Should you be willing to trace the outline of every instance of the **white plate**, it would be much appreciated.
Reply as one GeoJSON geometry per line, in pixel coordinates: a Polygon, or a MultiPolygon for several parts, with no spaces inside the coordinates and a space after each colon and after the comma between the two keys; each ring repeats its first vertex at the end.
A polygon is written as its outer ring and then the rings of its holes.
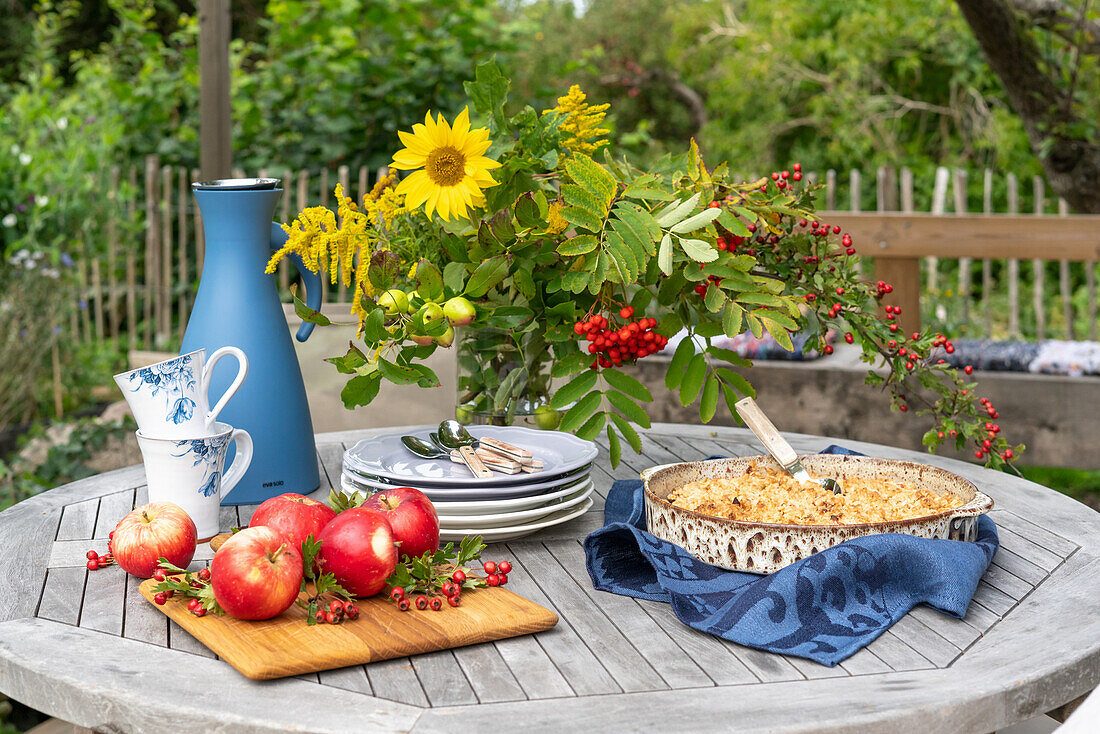
{"type": "Polygon", "coordinates": [[[440,541],[458,541],[467,536],[480,536],[485,543],[503,542],[518,539],[534,533],[540,530],[562,524],[583,515],[593,505],[593,500],[589,498],[576,507],[565,510],[533,523],[497,528],[469,528],[457,529],[451,528],[441,529],[440,541]]]}
{"type": "MultiPolygon", "coordinates": [[[[536,507],[571,495],[582,489],[585,482],[591,482],[590,478],[586,476],[558,489],[550,490],[543,494],[507,499],[492,500],[435,502],[436,509],[441,517],[448,513],[464,515],[491,514],[523,510],[536,507]]],[[[342,488],[346,491],[363,488],[350,484],[342,478],[342,488]]]]}
{"type": "Polygon", "coordinates": [[[463,528],[502,528],[507,526],[524,524],[553,513],[565,510],[587,500],[594,490],[590,481],[577,491],[560,500],[552,501],[544,506],[513,512],[504,512],[493,514],[453,515],[438,514],[441,530],[452,527],[463,528]]]}
{"type": "MultiPolygon", "coordinates": [[[[406,485],[419,489],[435,502],[495,501],[539,495],[560,489],[567,485],[572,485],[587,478],[590,471],[590,466],[571,474],[543,481],[533,481],[529,483],[501,486],[475,487],[440,487],[423,484],[417,481],[410,482],[406,485]]],[[[345,469],[341,479],[342,485],[346,490],[355,489],[369,493],[401,486],[363,477],[349,472],[345,469]]]]}
{"type": "MultiPolygon", "coordinates": [[[[424,486],[478,488],[523,484],[535,478],[547,479],[574,471],[590,464],[596,458],[597,450],[593,442],[580,439],[572,434],[519,427],[472,426],[468,429],[474,437],[492,437],[530,451],[544,463],[544,469],[534,474],[499,474],[488,480],[473,477],[468,468],[447,459],[425,459],[410,452],[400,441],[405,432],[396,432],[362,440],[345,452],[343,463],[346,469],[358,474],[400,484],[414,483],[422,490],[424,486]]],[[[422,429],[411,434],[428,441],[428,430],[422,429]]]]}

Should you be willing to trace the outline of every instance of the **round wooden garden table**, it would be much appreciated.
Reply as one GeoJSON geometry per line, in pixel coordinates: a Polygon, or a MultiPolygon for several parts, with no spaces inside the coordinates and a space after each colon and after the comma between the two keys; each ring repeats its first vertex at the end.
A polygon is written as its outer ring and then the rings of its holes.
{"type": "MultiPolygon", "coordinates": [[[[1002,545],[962,621],[923,607],[915,609],[875,642],[836,668],[737,646],[679,624],[668,605],[594,591],[584,568],[581,539],[602,524],[602,499],[584,517],[525,539],[494,547],[488,555],[513,561],[510,589],[560,613],[558,627],[540,634],[276,681],[248,681],[138,596],[137,581],[115,567],[87,573],[84,554],[91,547],[104,553],[107,534],[132,505],[145,501],[143,468],[131,467],[73,483],[35,497],[0,514],[0,691],[37,709],[81,726],[108,731],[404,731],[475,732],[522,727],[525,731],[686,730],[797,732],[912,731],[988,732],[1058,707],[1096,687],[1100,677],[1100,514],[1048,488],[960,462],[873,444],[840,441],[866,454],[927,462],[958,472],[992,496],[1002,545]]],[[[613,479],[635,477],[645,466],[706,457],[760,453],[746,430],[660,424],[643,433],[644,456],[626,453],[618,469],[611,469],[604,450],[593,472],[597,491],[605,495],[613,479]]],[[[323,495],[339,476],[342,451],[372,431],[319,435],[323,495]]],[[[222,528],[248,523],[252,507],[224,507],[222,528]]],[[[816,452],[834,441],[816,436],[794,436],[791,443],[801,452],[816,452]]],[[[197,561],[211,557],[204,544],[197,561]]]]}

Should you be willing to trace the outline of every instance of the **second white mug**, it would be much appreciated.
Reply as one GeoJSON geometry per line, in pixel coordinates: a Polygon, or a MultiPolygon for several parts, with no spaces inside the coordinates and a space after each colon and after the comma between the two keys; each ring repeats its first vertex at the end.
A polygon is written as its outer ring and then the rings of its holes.
{"type": "Polygon", "coordinates": [[[115,375],[114,378],[129,405],[141,432],[147,437],[164,438],[192,438],[212,435],[218,414],[241,386],[248,372],[248,361],[243,351],[236,347],[226,346],[215,351],[207,361],[205,348],[148,366],[115,375]],[[209,385],[214,366],[223,356],[234,355],[240,366],[234,380],[212,410],[209,406],[209,385]]]}

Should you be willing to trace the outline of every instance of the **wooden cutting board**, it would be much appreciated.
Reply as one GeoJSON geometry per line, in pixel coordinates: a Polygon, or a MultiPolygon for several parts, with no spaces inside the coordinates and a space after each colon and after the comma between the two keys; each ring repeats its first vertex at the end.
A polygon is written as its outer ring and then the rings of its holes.
{"type": "MultiPolygon", "coordinates": [[[[444,606],[442,611],[420,610],[400,611],[392,601],[379,597],[359,600],[360,617],[337,624],[306,625],[306,611],[296,604],[274,620],[240,621],[223,614],[196,617],[187,610],[187,599],[171,598],[164,606],[154,605],[247,678],[262,680],[285,677],[502,639],[542,631],[553,627],[558,621],[557,614],[505,589],[498,587],[463,591],[460,608],[444,606]]],[[[156,581],[151,579],[140,584],[140,594],[152,604],[156,581]]]]}

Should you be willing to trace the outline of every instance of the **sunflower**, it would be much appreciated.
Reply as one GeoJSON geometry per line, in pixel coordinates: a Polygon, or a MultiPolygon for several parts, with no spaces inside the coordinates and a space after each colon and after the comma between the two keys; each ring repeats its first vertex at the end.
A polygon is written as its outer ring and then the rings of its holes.
{"type": "Polygon", "coordinates": [[[497,162],[483,155],[490,145],[488,128],[470,129],[468,108],[464,108],[451,127],[441,114],[434,122],[429,111],[426,115],[424,124],[414,124],[412,133],[399,131],[400,139],[406,147],[394,154],[392,168],[415,171],[397,185],[397,193],[406,195],[407,209],[414,209],[426,203],[426,212],[429,217],[437,210],[442,219],[448,220],[452,214],[457,218],[465,218],[469,209],[484,205],[483,189],[497,184],[488,171],[501,165],[497,162]]]}

